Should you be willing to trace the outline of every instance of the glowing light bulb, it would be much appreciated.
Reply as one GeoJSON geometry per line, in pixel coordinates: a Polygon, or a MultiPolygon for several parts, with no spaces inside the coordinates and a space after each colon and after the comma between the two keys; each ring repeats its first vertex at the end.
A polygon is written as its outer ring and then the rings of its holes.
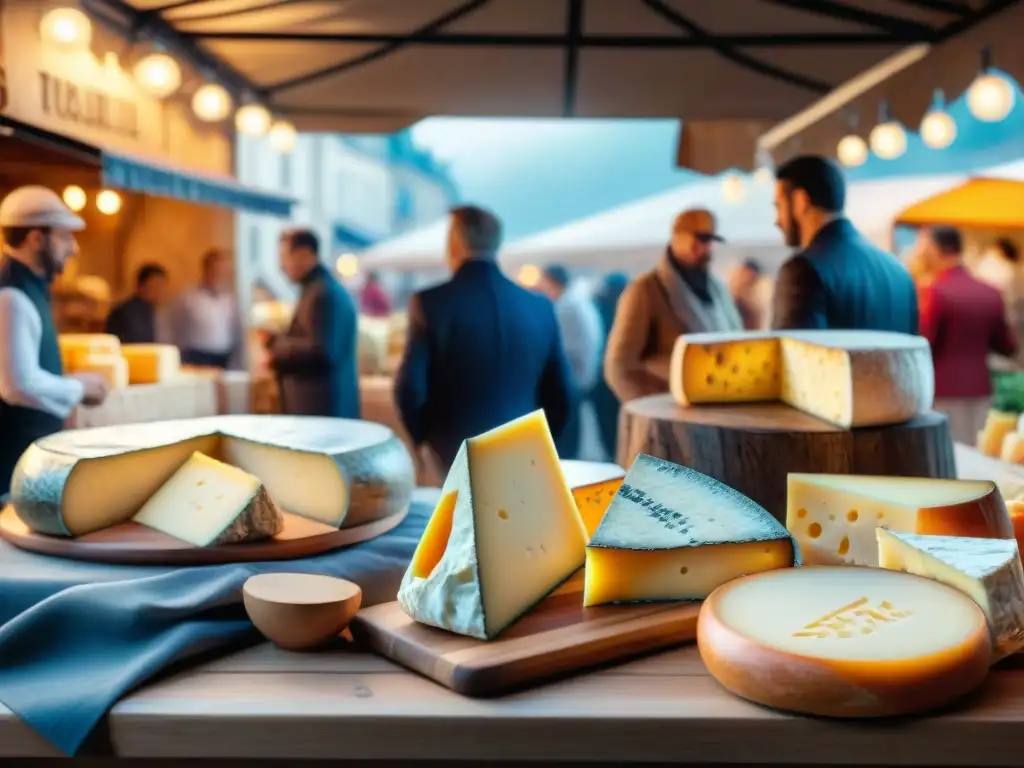
{"type": "Polygon", "coordinates": [[[890,120],[876,125],[872,130],[869,136],[870,149],[880,158],[884,160],[894,160],[905,153],[907,145],[907,138],[905,130],[898,122],[890,120]]]}
{"type": "Polygon", "coordinates": [[[999,122],[1006,118],[1014,108],[1016,97],[1016,90],[1013,84],[1005,77],[995,72],[990,71],[977,76],[968,89],[966,96],[968,108],[974,117],[984,122],[999,122]]]}
{"type": "Polygon", "coordinates": [[[216,83],[206,83],[196,90],[192,99],[192,109],[197,118],[205,122],[214,123],[222,121],[229,115],[233,105],[232,98],[225,88],[216,83]]]}
{"type": "Polygon", "coordinates": [[[88,16],[76,8],[66,7],[52,9],[45,14],[40,23],[40,33],[43,40],[57,47],[67,50],[83,50],[88,48],[91,42],[92,34],[92,25],[88,16]]]}
{"type": "Polygon", "coordinates": [[[84,209],[87,201],[87,197],[85,192],[80,186],[74,185],[69,185],[63,190],[62,197],[65,204],[74,212],[78,212],[84,209]]]}
{"type": "Polygon", "coordinates": [[[113,215],[119,212],[122,206],[122,200],[120,196],[116,191],[110,190],[102,190],[97,196],[96,201],[97,209],[102,213],[106,215],[113,215]]]}
{"type": "Polygon", "coordinates": [[[154,97],[162,99],[170,96],[178,90],[182,81],[181,69],[175,60],[166,54],[160,53],[152,53],[143,58],[134,66],[134,77],[141,88],[154,97]]]}
{"type": "Polygon", "coordinates": [[[235,119],[236,127],[239,132],[252,136],[262,136],[270,129],[271,117],[268,111],[261,104],[249,104],[242,107],[236,112],[235,119]]]}

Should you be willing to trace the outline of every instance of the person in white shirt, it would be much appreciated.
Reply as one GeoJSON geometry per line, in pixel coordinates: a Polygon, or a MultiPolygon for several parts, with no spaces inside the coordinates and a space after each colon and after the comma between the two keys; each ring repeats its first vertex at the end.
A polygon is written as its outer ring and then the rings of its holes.
{"type": "Polygon", "coordinates": [[[170,320],[175,343],[180,349],[182,362],[187,365],[223,368],[236,367],[242,344],[241,322],[235,295],[231,287],[231,265],[228,253],[213,248],[203,256],[201,284],[183,293],[172,308],[170,320]]]}
{"type": "Polygon", "coordinates": [[[53,190],[38,186],[26,186],[13,191],[0,204],[0,227],[3,237],[3,259],[0,265],[0,498],[8,494],[14,468],[21,455],[34,441],[61,430],[72,411],[80,403],[99,404],[106,398],[110,386],[100,374],[82,373],[64,377],[56,328],[53,320],[50,299],[50,284],[78,248],[73,232],[84,229],[84,221],[69,210],[53,190]]]}

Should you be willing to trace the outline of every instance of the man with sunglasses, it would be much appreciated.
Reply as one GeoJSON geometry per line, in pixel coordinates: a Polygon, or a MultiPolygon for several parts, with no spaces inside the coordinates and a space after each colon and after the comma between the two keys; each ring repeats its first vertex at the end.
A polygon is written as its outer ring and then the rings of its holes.
{"type": "Polygon", "coordinates": [[[772,327],[776,329],[829,329],[890,331],[914,334],[918,333],[918,311],[915,285],[909,272],[895,257],[877,247],[860,234],[843,214],[845,199],[845,184],[842,172],[832,161],[820,156],[800,156],[786,163],[776,171],[776,196],[777,224],[789,246],[802,249],[779,270],[774,292],[772,327]]]}
{"type": "Polygon", "coordinates": [[[709,269],[715,242],[721,241],[714,215],[709,210],[697,208],[684,211],[676,217],[666,252],[654,269],[636,278],[621,295],[607,344],[604,365],[605,380],[622,403],[647,395],[667,392],[669,361],[674,344],[679,335],[686,333],[743,330],[743,323],[729,290],[709,269]]]}

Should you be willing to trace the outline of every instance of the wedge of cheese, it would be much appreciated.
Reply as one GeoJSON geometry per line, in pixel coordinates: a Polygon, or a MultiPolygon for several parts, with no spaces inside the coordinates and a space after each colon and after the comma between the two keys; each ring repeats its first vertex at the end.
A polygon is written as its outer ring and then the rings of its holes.
{"type": "Polygon", "coordinates": [[[108,384],[113,389],[123,388],[129,386],[129,371],[127,361],[120,353],[109,353],[87,352],[78,357],[75,365],[74,372],[83,372],[96,373],[104,377],[108,384]]]}
{"type": "Polygon", "coordinates": [[[979,451],[988,456],[995,458],[1000,457],[1005,438],[1015,432],[1018,417],[1017,413],[1007,413],[991,410],[987,415],[985,424],[977,437],[977,447],[979,451]]]}
{"type": "Polygon", "coordinates": [[[334,527],[354,527],[407,510],[414,485],[414,468],[406,447],[386,426],[361,421],[313,417],[237,415],[74,430],[53,434],[34,443],[21,457],[12,477],[11,497],[20,518],[33,530],[51,535],[77,536],[128,521],[196,451],[238,467],[259,478],[282,510],[334,527]]]}
{"type": "Polygon", "coordinates": [[[617,464],[569,460],[561,460],[563,470],[587,532],[588,539],[592,537],[612,500],[618,491],[626,475],[625,470],[617,464]]]}
{"type": "Polygon", "coordinates": [[[59,334],[58,339],[63,368],[66,373],[75,372],[81,358],[91,355],[120,355],[121,345],[118,337],[110,334],[59,334]]]}
{"type": "Polygon", "coordinates": [[[258,477],[196,451],[142,507],[133,517],[134,521],[198,547],[207,547],[268,539],[283,530],[283,518],[258,477]]]}
{"type": "Polygon", "coordinates": [[[1015,464],[1024,464],[1024,434],[1015,431],[1009,433],[1004,436],[1000,451],[998,456],[1003,461],[1015,464]]]}
{"type": "Polygon", "coordinates": [[[977,603],[988,620],[993,647],[993,663],[1024,648],[1024,574],[1016,541],[1011,539],[991,539],[917,535],[893,532],[880,528],[876,530],[879,553],[879,564],[882,568],[906,572],[944,583],[961,591],[977,603]]]}
{"type": "Polygon", "coordinates": [[[585,531],[563,473],[543,411],[537,411],[464,442],[443,487],[442,498],[432,516],[400,586],[397,599],[406,613],[418,622],[484,640],[494,638],[575,573],[584,563],[585,531]]]}
{"type": "Polygon", "coordinates": [[[670,386],[674,399],[682,405],[759,402],[778,400],[843,428],[902,423],[931,408],[934,396],[934,376],[930,348],[924,338],[887,332],[795,331],[778,334],[765,332],[694,334],[680,336],[674,347],[670,367],[670,386]]]}
{"type": "Polygon", "coordinates": [[[875,527],[884,527],[897,532],[984,538],[1013,539],[1013,529],[1001,494],[993,482],[943,479],[791,473],[788,477],[787,508],[787,527],[799,544],[805,561],[810,564],[879,565],[875,527]]]}
{"type": "Polygon", "coordinates": [[[838,718],[881,717],[913,714],[943,707],[976,688],[987,677],[992,649],[985,615],[969,597],[946,585],[913,575],[875,568],[810,567],[775,570],[730,582],[711,594],[701,607],[697,628],[698,649],[709,672],[723,687],[742,698],[786,711],[838,718]]]}
{"type": "Polygon", "coordinates": [[[671,600],[700,600],[722,584],[743,575],[800,564],[799,553],[790,535],[768,512],[743,495],[704,474],[643,454],[637,457],[586,549],[584,605],[671,600]]]}
{"type": "Polygon", "coordinates": [[[134,385],[159,383],[173,379],[180,375],[181,364],[180,353],[176,346],[164,344],[127,344],[122,346],[121,351],[128,364],[130,383],[134,385]]]}

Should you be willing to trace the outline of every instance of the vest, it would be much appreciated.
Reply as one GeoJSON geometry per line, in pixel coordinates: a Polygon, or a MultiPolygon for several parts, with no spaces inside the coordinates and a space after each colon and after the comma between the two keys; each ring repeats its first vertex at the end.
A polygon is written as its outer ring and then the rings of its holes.
{"type": "MultiPolygon", "coordinates": [[[[0,434],[3,438],[0,442],[0,497],[9,492],[10,481],[16,464],[21,455],[34,441],[63,429],[63,418],[40,410],[10,404],[0,399],[0,434]]],[[[46,281],[16,259],[6,257],[0,265],[0,289],[12,288],[20,291],[27,296],[40,315],[42,328],[38,361],[41,369],[55,375],[62,375],[63,371],[56,329],[53,323],[49,287],[46,281]]]]}

